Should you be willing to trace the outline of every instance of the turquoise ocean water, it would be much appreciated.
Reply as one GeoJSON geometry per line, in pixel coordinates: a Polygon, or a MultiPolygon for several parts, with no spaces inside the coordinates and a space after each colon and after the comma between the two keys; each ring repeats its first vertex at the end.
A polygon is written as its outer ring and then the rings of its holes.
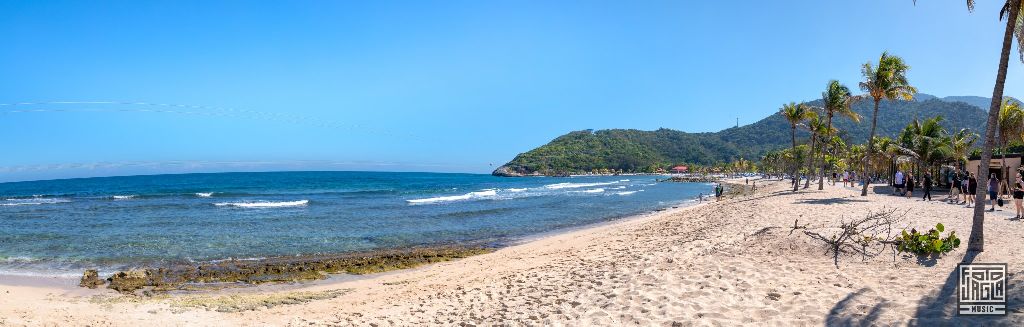
{"type": "Polygon", "coordinates": [[[657,176],[536,177],[504,178],[475,174],[361,172],[274,172],[266,173],[225,173],[114,177],[7,183],[0,184],[0,274],[76,276],[85,268],[98,268],[105,272],[132,267],[176,263],[298,255],[330,254],[435,244],[482,243],[498,246],[530,235],[601,222],[688,203],[700,193],[709,194],[712,186],[695,183],[655,183],[657,176]]]}

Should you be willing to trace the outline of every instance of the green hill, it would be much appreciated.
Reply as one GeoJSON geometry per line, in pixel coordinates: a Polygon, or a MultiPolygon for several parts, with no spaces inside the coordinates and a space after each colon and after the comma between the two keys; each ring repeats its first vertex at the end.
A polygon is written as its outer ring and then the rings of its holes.
{"type": "MultiPolygon", "coordinates": [[[[791,145],[789,124],[781,115],[775,113],[755,123],[711,133],[690,133],[668,129],[645,131],[629,129],[593,130],[574,131],[556,138],[547,144],[519,155],[494,171],[494,175],[511,176],[538,174],[543,175],[556,175],[610,169],[632,172],[651,172],[658,168],[676,164],[712,164],[741,158],[756,159],[767,151],[787,147],[791,145]]],[[[943,123],[950,132],[968,127],[980,134],[985,124],[986,112],[976,105],[988,103],[988,99],[979,97],[953,97],[939,98],[921,93],[916,101],[883,101],[879,107],[878,134],[884,136],[895,136],[915,117],[926,118],[940,115],[945,118],[943,123]]],[[[873,106],[872,101],[860,101],[852,108],[863,117],[859,124],[841,116],[834,118],[833,124],[842,131],[841,135],[849,143],[864,143],[870,132],[870,119],[873,106]]],[[[800,130],[797,138],[806,138],[808,134],[800,130]]],[[[816,106],[821,104],[820,99],[808,103],[816,106]]]]}

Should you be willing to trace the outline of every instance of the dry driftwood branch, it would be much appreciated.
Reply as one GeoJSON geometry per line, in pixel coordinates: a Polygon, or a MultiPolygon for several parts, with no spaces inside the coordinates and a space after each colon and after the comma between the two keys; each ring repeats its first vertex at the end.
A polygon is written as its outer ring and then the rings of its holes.
{"type": "Polygon", "coordinates": [[[806,225],[800,226],[796,220],[790,234],[798,229],[802,229],[804,234],[824,243],[825,255],[832,254],[835,266],[839,267],[839,257],[844,254],[860,254],[863,260],[867,260],[880,254],[888,248],[892,251],[894,262],[896,257],[895,239],[898,235],[894,230],[894,226],[902,222],[906,212],[897,214],[897,209],[883,209],[876,212],[869,212],[865,217],[847,221],[841,218],[839,226],[826,229],[839,229],[838,233],[827,236],[811,229],[806,225]]]}

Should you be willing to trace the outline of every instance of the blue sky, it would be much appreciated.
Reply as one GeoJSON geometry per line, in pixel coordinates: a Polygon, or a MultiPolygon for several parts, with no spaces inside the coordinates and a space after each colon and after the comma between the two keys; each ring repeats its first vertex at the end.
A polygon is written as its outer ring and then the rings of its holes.
{"type": "MultiPolygon", "coordinates": [[[[938,95],[991,95],[1003,26],[997,19],[998,1],[980,1],[975,13],[968,13],[962,1],[879,0],[835,1],[707,1],[204,1],[106,1],[102,2],[0,1],[0,32],[4,44],[0,62],[0,103],[48,103],[0,106],[0,138],[4,139],[0,167],[0,181],[178,172],[306,169],[487,172],[517,155],[571,130],[615,128],[654,129],[664,127],[693,132],[714,131],[755,121],[776,111],[782,103],[815,99],[830,78],[856,87],[860,65],[886,50],[903,57],[912,67],[909,78],[923,92],[938,95]],[[49,103],[78,101],[130,103],[49,103]]],[[[1006,93],[1021,96],[1024,76],[1014,52],[1006,93]]]]}

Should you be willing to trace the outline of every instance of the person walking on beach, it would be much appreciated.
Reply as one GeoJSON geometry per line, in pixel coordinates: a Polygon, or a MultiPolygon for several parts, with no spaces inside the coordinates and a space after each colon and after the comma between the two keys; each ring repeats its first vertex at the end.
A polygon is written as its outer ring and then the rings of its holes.
{"type": "Polygon", "coordinates": [[[916,181],[912,173],[908,173],[904,181],[905,187],[906,192],[905,193],[906,198],[908,198],[912,197],[915,184],[916,181]]]}
{"type": "Polygon", "coordinates": [[[988,188],[987,189],[989,197],[991,204],[991,209],[988,211],[995,211],[996,202],[998,194],[999,181],[995,173],[990,174],[990,178],[987,184],[988,188]]]}
{"type": "Polygon", "coordinates": [[[842,185],[846,188],[849,181],[849,172],[848,170],[844,170],[842,178],[844,184],[842,185]]]}
{"type": "Polygon", "coordinates": [[[1013,200],[1015,205],[1016,213],[1015,218],[1020,219],[1024,213],[1024,194],[1024,180],[1022,180],[1021,172],[1016,174],[1013,192],[1013,200]]]}
{"type": "Polygon", "coordinates": [[[976,205],[976,195],[978,183],[975,173],[971,172],[968,178],[966,197],[966,207],[971,207],[972,205],[976,205]]]}
{"type": "Polygon", "coordinates": [[[932,178],[930,172],[926,172],[923,179],[923,183],[922,187],[924,192],[922,199],[923,200],[931,201],[931,194],[930,194],[932,186],[932,178]]]}
{"type": "Polygon", "coordinates": [[[960,173],[956,172],[951,175],[951,179],[950,184],[951,185],[950,192],[945,201],[952,203],[957,204],[959,203],[959,195],[961,187],[962,187],[960,173]]]}
{"type": "Polygon", "coordinates": [[[898,169],[894,177],[894,195],[897,194],[903,194],[902,189],[903,191],[904,185],[903,186],[904,181],[904,175],[902,171],[898,169]]]}

